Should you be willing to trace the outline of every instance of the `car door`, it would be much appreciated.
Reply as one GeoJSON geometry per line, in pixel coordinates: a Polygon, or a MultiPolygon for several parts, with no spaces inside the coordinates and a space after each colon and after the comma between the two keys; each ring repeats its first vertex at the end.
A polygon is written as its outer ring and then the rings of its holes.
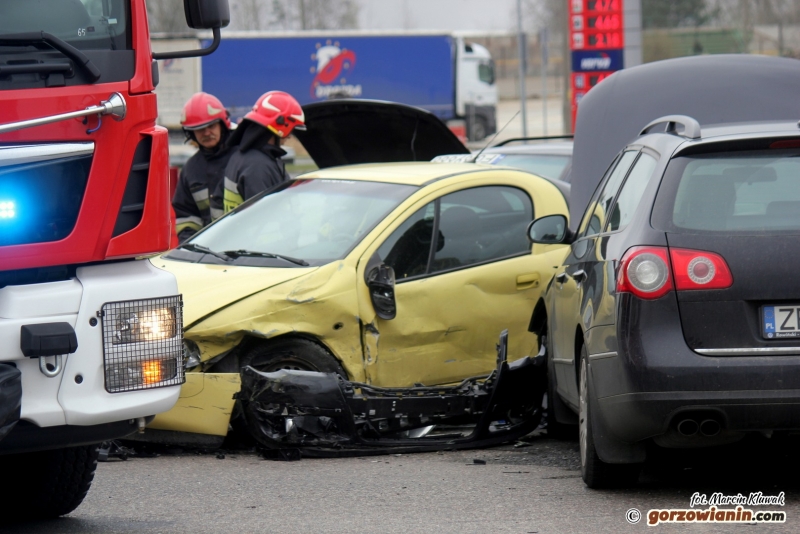
{"type": "Polygon", "coordinates": [[[556,390],[561,397],[570,404],[577,408],[578,396],[576,373],[576,335],[584,330],[582,313],[585,309],[587,282],[594,285],[597,236],[605,226],[607,213],[621,184],[639,153],[635,150],[625,150],[609,168],[581,221],[578,231],[578,238],[572,243],[570,251],[562,266],[556,271],[552,288],[554,292],[550,331],[554,338],[551,346],[554,352],[552,358],[556,381],[556,390]]]}
{"type": "Polygon", "coordinates": [[[531,305],[539,297],[541,272],[548,269],[547,262],[531,255],[532,248],[525,236],[525,227],[533,218],[533,204],[530,196],[523,188],[510,185],[485,185],[449,192],[415,207],[403,222],[378,240],[377,245],[368,251],[362,261],[369,261],[375,253],[395,271],[396,317],[388,320],[377,318],[365,326],[364,341],[367,379],[373,384],[388,387],[444,384],[491,372],[496,366],[496,343],[501,330],[509,329],[509,359],[515,359],[535,352],[536,336],[527,331],[531,305]]]}
{"type": "Polygon", "coordinates": [[[584,327],[588,329],[596,326],[613,325],[616,321],[615,299],[616,277],[616,267],[620,257],[609,257],[607,252],[609,240],[625,238],[619,234],[629,225],[640,203],[642,196],[652,177],[658,162],[658,153],[648,149],[642,149],[614,198],[613,206],[610,210],[603,233],[597,236],[594,253],[586,270],[589,274],[585,285],[586,293],[582,307],[582,316],[585,320],[584,327]]]}

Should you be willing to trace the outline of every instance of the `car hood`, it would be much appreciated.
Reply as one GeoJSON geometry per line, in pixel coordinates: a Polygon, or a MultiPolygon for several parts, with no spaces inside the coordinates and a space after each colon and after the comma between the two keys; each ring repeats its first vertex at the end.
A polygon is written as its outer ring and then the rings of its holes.
{"type": "Polygon", "coordinates": [[[320,168],[349,164],[412,161],[428,161],[441,154],[469,154],[468,150],[437,116],[423,109],[391,102],[353,99],[339,99],[309,104],[303,107],[307,131],[295,131],[294,134],[320,168]]]}
{"type": "Polygon", "coordinates": [[[574,229],[578,224],[599,181],[617,153],[638,136],[642,129],[653,120],[668,115],[689,115],[702,125],[763,121],[779,121],[797,117],[797,97],[800,86],[800,61],[792,59],[750,55],[715,55],[681,58],[655,62],[619,71],[589,91],[581,101],[575,130],[571,184],[570,222],[574,229]]]}
{"type": "Polygon", "coordinates": [[[203,264],[169,260],[157,256],[150,261],[156,266],[172,273],[176,276],[179,290],[183,297],[184,309],[184,328],[188,329],[201,320],[251,295],[304,276],[316,271],[319,267],[297,268],[274,268],[203,264]]]}

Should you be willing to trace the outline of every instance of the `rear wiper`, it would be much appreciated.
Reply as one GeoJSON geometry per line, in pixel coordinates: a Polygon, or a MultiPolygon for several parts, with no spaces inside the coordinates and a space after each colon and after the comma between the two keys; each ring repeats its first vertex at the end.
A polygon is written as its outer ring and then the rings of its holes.
{"type": "Polygon", "coordinates": [[[225,253],[214,251],[204,246],[191,243],[183,243],[176,248],[183,249],[187,250],[206,254],[211,255],[226,262],[232,260],[231,256],[230,256],[225,253]]]}
{"type": "Polygon", "coordinates": [[[101,72],[92,62],[88,57],[79,50],[68,43],[53,35],[43,31],[38,32],[29,32],[13,34],[0,34],[0,45],[25,45],[44,42],[74,61],[87,72],[92,83],[96,82],[101,76],[101,72]]]}
{"type": "Polygon", "coordinates": [[[279,259],[302,266],[309,266],[310,264],[304,260],[291,257],[279,254],[264,252],[249,251],[249,250],[240,249],[233,251],[226,251],[222,253],[231,258],[244,257],[250,257],[273,258],[279,259]]]}

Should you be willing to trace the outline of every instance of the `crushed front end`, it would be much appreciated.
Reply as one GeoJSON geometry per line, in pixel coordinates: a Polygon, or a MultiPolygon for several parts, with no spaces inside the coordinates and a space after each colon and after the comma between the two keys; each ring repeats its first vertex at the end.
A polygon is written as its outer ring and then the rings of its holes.
{"type": "Polygon", "coordinates": [[[237,393],[250,429],[260,444],[291,459],[298,452],[305,456],[339,456],[396,452],[416,452],[486,447],[518,438],[532,432],[541,421],[543,395],[546,387],[546,368],[543,355],[507,363],[507,331],[500,336],[496,369],[489,375],[467,379],[454,386],[394,388],[381,388],[345,380],[337,374],[288,370],[266,373],[247,367],[242,374],[242,391],[237,393]],[[441,433],[442,426],[454,428],[455,432],[441,433]],[[427,435],[434,425],[438,433],[427,435]],[[461,430],[469,424],[471,431],[461,430]]]}

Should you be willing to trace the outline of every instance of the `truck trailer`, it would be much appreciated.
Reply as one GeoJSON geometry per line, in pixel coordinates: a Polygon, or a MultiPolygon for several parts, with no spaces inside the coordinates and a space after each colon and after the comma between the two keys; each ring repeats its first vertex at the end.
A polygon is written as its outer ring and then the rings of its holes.
{"type": "Polygon", "coordinates": [[[156,125],[157,58],[208,53],[219,43],[219,29],[229,21],[227,0],[185,0],[186,21],[192,28],[213,29],[216,43],[208,50],[191,50],[160,55],[151,52],[145,0],[3,0],[0,4],[0,344],[0,465],[4,495],[0,502],[0,520],[50,517],[67,514],[79,505],[89,489],[95,471],[99,443],[141,430],[156,414],[172,408],[185,381],[182,322],[182,299],[173,275],[135,258],[167,250],[175,239],[169,192],[167,130],[156,125]]]}
{"type": "MultiPolygon", "coordinates": [[[[194,61],[200,66],[179,62],[162,65],[163,84],[159,91],[170,92],[176,103],[162,111],[160,123],[172,128],[179,128],[180,106],[195,92],[201,90],[218,96],[236,121],[249,111],[260,95],[269,90],[281,90],[290,93],[303,105],[335,98],[357,98],[392,101],[427,109],[456,129],[459,123],[471,140],[479,140],[496,131],[497,92],[493,61],[487,49],[457,34],[426,32],[305,31],[301,32],[228,32],[216,53],[194,61]]],[[[168,50],[171,40],[157,40],[155,46],[168,50]]]]}

